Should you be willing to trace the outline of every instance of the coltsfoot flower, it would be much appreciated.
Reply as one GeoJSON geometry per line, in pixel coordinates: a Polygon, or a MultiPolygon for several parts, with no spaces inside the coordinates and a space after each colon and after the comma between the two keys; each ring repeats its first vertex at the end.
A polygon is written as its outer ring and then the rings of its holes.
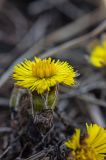
{"type": "Polygon", "coordinates": [[[99,68],[104,67],[106,67],[106,41],[105,39],[101,45],[99,45],[95,46],[92,51],[90,57],[90,63],[94,66],[99,68]]]}
{"type": "Polygon", "coordinates": [[[66,159],[69,160],[105,160],[106,156],[106,130],[98,125],[96,124],[92,124],[90,125],[86,125],[86,133],[85,135],[81,137],[80,129],[76,129],[76,130],[74,134],[71,139],[65,142],[65,144],[70,150],[70,154],[68,158],[66,159]]]}
{"type": "Polygon", "coordinates": [[[74,85],[76,83],[75,78],[77,75],[77,74],[74,70],[72,66],[66,62],[61,62],[60,60],[56,61],[51,59],[52,58],[43,59],[43,60],[39,58],[35,57],[34,61],[26,60],[23,62],[19,64],[18,64],[14,67],[13,78],[16,81],[16,85],[26,88],[30,89],[33,93],[33,91],[37,91],[37,93],[41,94],[45,92],[45,91],[49,91],[51,87],[55,86],[60,83],[70,86],[74,85]]]}

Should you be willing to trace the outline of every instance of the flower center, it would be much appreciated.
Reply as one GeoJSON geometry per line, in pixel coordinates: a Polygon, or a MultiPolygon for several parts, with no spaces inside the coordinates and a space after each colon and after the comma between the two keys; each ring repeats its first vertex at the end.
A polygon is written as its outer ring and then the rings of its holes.
{"type": "Polygon", "coordinates": [[[82,147],[80,148],[74,152],[73,156],[74,158],[74,160],[96,160],[96,155],[94,149],[93,149],[90,147],[82,147]]]}
{"type": "Polygon", "coordinates": [[[43,60],[32,64],[32,73],[35,77],[43,79],[41,78],[49,78],[53,76],[54,74],[55,76],[56,71],[56,67],[54,63],[46,60],[43,60]]]}

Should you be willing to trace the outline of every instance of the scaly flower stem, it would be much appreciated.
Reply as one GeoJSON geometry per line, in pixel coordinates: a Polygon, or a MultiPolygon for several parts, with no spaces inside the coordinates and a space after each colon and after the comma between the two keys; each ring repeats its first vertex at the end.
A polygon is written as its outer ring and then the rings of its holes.
{"type": "Polygon", "coordinates": [[[55,105],[57,99],[58,93],[58,85],[56,85],[55,96],[54,102],[53,103],[51,107],[53,109],[55,105]]]}
{"type": "Polygon", "coordinates": [[[49,92],[46,92],[45,103],[45,109],[48,109],[48,98],[49,92]]]}
{"type": "Polygon", "coordinates": [[[44,101],[44,108],[47,109],[48,109],[48,93],[47,91],[46,95],[45,97],[42,93],[41,96],[44,101]]]}
{"type": "Polygon", "coordinates": [[[34,110],[33,99],[32,94],[29,90],[28,92],[30,97],[31,109],[33,119],[35,117],[34,110]]]}

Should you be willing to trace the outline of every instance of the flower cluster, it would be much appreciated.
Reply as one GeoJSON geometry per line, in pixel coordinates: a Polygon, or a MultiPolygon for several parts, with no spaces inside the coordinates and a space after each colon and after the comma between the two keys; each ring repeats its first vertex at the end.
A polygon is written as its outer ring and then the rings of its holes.
{"type": "Polygon", "coordinates": [[[90,58],[90,63],[94,66],[99,68],[104,67],[106,67],[106,40],[104,41],[103,41],[101,45],[98,45],[94,47],[91,53],[90,58]]]}
{"type": "Polygon", "coordinates": [[[17,85],[22,87],[30,89],[33,93],[33,91],[37,91],[37,93],[41,94],[45,92],[46,91],[50,91],[50,88],[57,85],[57,84],[62,83],[66,85],[71,86],[75,84],[76,83],[75,78],[77,75],[78,74],[74,71],[73,67],[66,62],[61,62],[60,60],[56,61],[51,59],[52,58],[43,59],[43,60],[39,58],[35,57],[34,61],[26,60],[25,61],[21,63],[16,65],[14,68],[13,78],[16,82],[17,85]]]}
{"type": "Polygon", "coordinates": [[[106,156],[106,130],[98,125],[96,124],[91,125],[93,124],[89,125],[86,125],[86,133],[81,138],[81,134],[80,129],[76,129],[75,133],[74,134],[71,138],[71,139],[65,142],[65,145],[70,149],[70,153],[68,159],[69,160],[105,160],[106,156]]]}

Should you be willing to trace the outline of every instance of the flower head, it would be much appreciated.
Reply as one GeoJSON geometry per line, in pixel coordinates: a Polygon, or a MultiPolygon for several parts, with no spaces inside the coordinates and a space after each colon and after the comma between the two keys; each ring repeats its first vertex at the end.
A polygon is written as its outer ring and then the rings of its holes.
{"type": "Polygon", "coordinates": [[[71,86],[75,84],[75,78],[77,75],[78,74],[74,71],[73,67],[66,62],[61,62],[60,60],[56,61],[51,59],[52,58],[43,59],[37,58],[35,57],[34,61],[26,60],[25,61],[21,63],[16,65],[14,68],[13,79],[16,80],[16,84],[19,86],[30,89],[31,91],[35,91],[35,90],[40,94],[41,94],[46,91],[49,91],[51,87],[55,86],[59,83],[63,83],[63,84],[71,86]]]}
{"type": "Polygon", "coordinates": [[[105,160],[106,156],[106,130],[98,125],[96,124],[91,125],[93,124],[89,125],[86,125],[86,133],[85,135],[81,137],[80,133],[80,129],[76,129],[75,133],[70,140],[66,141],[65,144],[67,147],[71,149],[70,156],[69,154],[68,160],[105,160]]]}
{"type": "Polygon", "coordinates": [[[97,45],[92,51],[90,57],[90,63],[96,67],[102,68],[100,67],[106,67],[106,40],[104,41],[103,42],[101,45],[97,45]]]}

